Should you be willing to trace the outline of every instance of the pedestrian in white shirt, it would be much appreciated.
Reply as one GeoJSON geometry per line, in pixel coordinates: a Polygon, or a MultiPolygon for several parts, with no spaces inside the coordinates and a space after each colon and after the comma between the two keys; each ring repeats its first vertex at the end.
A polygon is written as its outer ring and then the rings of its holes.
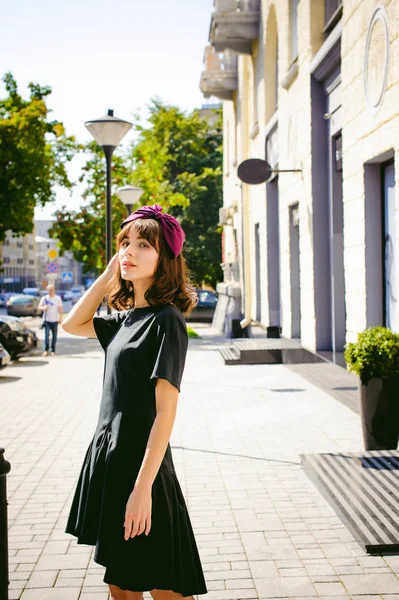
{"type": "Polygon", "coordinates": [[[41,298],[38,308],[38,310],[42,310],[44,314],[45,342],[45,349],[42,355],[46,357],[49,353],[50,347],[50,330],[52,334],[51,345],[51,355],[55,354],[57,336],[58,324],[61,324],[63,313],[63,305],[60,296],[56,295],[54,285],[49,284],[46,288],[48,292],[48,294],[41,298]]]}

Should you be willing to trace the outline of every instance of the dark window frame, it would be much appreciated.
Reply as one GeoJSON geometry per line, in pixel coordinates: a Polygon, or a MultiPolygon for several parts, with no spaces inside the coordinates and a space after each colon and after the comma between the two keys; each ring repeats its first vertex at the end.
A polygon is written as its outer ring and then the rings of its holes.
{"type": "Polygon", "coordinates": [[[323,33],[326,39],[334,28],[342,17],[343,9],[343,0],[324,0],[325,14],[323,33]]]}

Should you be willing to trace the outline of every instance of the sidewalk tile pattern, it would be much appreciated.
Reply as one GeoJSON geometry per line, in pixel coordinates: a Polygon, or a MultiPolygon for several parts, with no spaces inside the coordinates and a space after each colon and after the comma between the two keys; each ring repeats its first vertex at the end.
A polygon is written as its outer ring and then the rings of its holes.
{"type": "MultiPolygon", "coordinates": [[[[300,468],[300,453],[362,451],[362,441],[358,415],[284,366],[225,366],[218,352],[205,344],[192,341],[171,441],[175,465],[193,524],[208,587],[207,600],[276,599],[399,600],[399,556],[367,556],[300,468]]],[[[12,466],[8,481],[10,562],[10,600],[108,600],[108,588],[103,582],[103,568],[92,561],[92,547],[77,545],[74,539],[64,533],[65,523],[79,470],[97,420],[102,379],[103,355],[96,340],[78,339],[61,333],[57,357],[25,357],[0,373],[0,441],[12,466]]]]}

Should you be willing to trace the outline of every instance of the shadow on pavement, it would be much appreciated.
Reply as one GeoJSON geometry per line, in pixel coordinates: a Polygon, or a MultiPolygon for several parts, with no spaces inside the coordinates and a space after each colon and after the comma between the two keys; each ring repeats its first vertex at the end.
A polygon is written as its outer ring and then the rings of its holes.
{"type": "Polygon", "coordinates": [[[35,367],[42,366],[48,364],[48,361],[42,360],[29,360],[36,357],[37,356],[41,356],[38,354],[30,354],[28,355],[19,357],[18,359],[12,361],[8,366],[8,368],[11,368],[17,366],[31,366],[35,367]]]}
{"type": "Polygon", "coordinates": [[[57,342],[56,351],[57,349],[57,355],[68,358],[72,358],[78,356],[80,358],[103,359],[102,349],[100,344],[97,339],[91,338],[63,338],[57,342]],[[102,352],[97,356],[92,356],[92,352],[102,352]],[[90,356],[84,357],[83,354],[90,354],[90,356]]]}
{"type": "Polygon", "coordinates": [[[205,449],[188,447],[184,446],[171,445],[171,449],[185,450],[195,452],[205,453],[209,454],[227,456],[232,457],[245,458],[249,459],[283,464],[296,465],[301,465],[300,461],[293,461],[271,458],[265,457],[253,456],[242,454],[233,453],[225,452],[214,450],[209,450],[205,449]]]}
{"type": "Polygon", "coordinates": [[[0,374],[0,384],[7,383],[12,383],[21,379],[23,378],[19,377],[16,377],[4,375],[0,374]]]}

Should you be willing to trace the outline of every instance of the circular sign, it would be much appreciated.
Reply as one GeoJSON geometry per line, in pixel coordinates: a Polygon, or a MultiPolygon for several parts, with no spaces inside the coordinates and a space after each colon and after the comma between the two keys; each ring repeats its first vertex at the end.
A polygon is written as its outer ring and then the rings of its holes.
{"type": "Polygon", "coordinates": [[[52,273],[57,273],[58,271],[58,266],[56,263],[52,262],[47,264],[47,272],[52,273]]]}
{"type": "Polygon", "coordinates": [[[260,159],[253,158],[255,159],[248,159],[242,162],[238,167],[237,174],[240,180],[245,183],[255,185],[263,183],[269,180],[272,174],[272,169],[270,165],[267,161],[260,159]]]}
{"type": "Polygon", "coordinates": [[[381,6],[377,6],[375,10],[369,25],[366,43],[364,73],[364,80],[365,92],[368,105],[372,112],[377,112],[382,103],[387,83],[389,60],[389,42],[388,19],[385,9],[381,6]]]}

